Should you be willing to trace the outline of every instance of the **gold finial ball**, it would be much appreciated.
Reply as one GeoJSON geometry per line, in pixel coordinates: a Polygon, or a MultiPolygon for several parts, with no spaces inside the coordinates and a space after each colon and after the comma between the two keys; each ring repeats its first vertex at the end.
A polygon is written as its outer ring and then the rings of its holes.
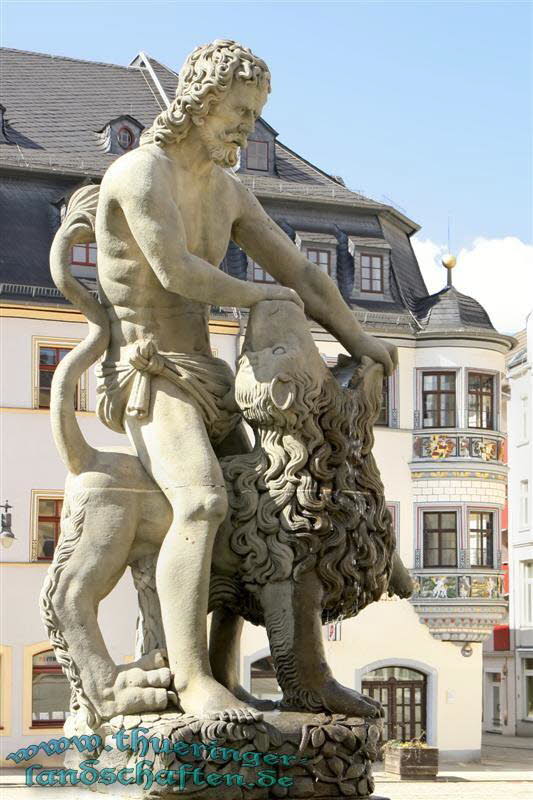
{"type": "Polygon", "coordinates": [[[450,254],[446,254],[442,259],[442,264],[445,268],[450,269],[451,269],[456,266],[456,257],[450,254]]]}

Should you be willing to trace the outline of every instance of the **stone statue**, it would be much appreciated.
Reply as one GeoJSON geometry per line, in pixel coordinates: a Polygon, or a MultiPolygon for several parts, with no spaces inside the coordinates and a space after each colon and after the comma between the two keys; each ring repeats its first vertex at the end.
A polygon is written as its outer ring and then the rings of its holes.
{"type": "MultiPolygon", "coordinates": [[[[348,737],[349,719],[379,718],[380,704],[336,683],[324,659],[321,622],[352,615],[387,590],[408,596],[411,581],[394,550],[394,536],[371,450],[382,379],[395,365],[395,349],[364,333],[330,279],[304,257],[230,171],[265,103],[271,79],[265,63],[236,42],[220,41],[193,51],[180,73],[175,100],[143,136],[140,147],[118,159],[107,172],[100,187],[88,186],[75,193],[50,255],[55,284],[87,316],[90,335],[57,367],[52,394],[52,425],[57,446],[69,469],[60,540],[41,598],[42,613],[59,660],[72,684],[74,709],[91,729],[129,713],[162,717],[174,705],[173,719],[217,720],[233,740],[238,723],[263,726],[257,702],[238,685],[235,665],[242,618],[266,625],[285,709],[342,715],[348,737]],[[110,658],[96,621],[97,605],[110,591],[130,564],[138,590],[140,609],[138,662],[117,667],[110,658]],[[95,450],[86,443],[76,422],[72,401],[77,379],[105,352],[99,368],[98,416],[111,429],[126,432],[134,449],[95,450]],[[209,304],[251,308],[244,351],[238,365],[236,385],[229,367],[211,354],[208,333],[209,304]],[[232,238],[282,285],[240,282],[217,269],[232,238]],[[69,274],[69,254],[73,243],[93,241],[96,233],[101,304],[69,274]],[[312,340],[303,310],[338,338],[351,355],[328,371],[312,340]],[[240,415],[255,429],[256,443],[251,453],[240,415]],[[208,650],[205,618],[214,611],[208,650]]],[[[289,737],[303,732],[301,714],[292,714],[289,737]]],[[[311,748],[324,740],[319,734],[303,743],[311,748]]]]}

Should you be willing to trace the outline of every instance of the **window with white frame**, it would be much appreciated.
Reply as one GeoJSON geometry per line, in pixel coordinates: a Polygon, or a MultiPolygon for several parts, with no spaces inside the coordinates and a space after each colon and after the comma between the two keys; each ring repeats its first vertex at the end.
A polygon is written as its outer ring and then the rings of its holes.
{"type": "Polygon", "coordinates": [[[247,168],[250,169],[262,171],[268,171],[268,143],[266,142],[254,140],[248,140],[248,144],[246,150],[246,160],[247,168]]]}
{"type": "Polygon", "coordinates": [[[383,256],[379,255],[361,254],[360,260],[361,268],[361,292],[370,293],[383,293],[383,256]]]}
{"type": "Polygon", "coordinates": [[[32,715],[31,727],[63,727],[66,718],[70,713],[70,685],[55,657],[53,650],[47,650],[33,655],[32,664],[32,715]]]}
{"type": "Polygon", "coordinates": [[[494,512],[483,510],[471,510],[468,514],[468,530],[470,562],[470,567],[493,567],[494,533],[494,512]]]}
{"type": "Polygon", "coordinates": [[[520,527],[528,527],[529,523],[529,479],[520,480],[520,527]]]}
{"type": "Polygon", "coordinates": [[[533,658],[525,658],[522,662],[523,666],[524,686],[524,717],[527,719],[533,719],[533,658]]]}
{"type": "Polygon", "coordinates": [[[254,282],[271,283],[276,283],[275,279],[258,264],[252,261],[252,274],[254,282]]]}
{"type": "Polygon", "coordinates": [[[520,416],[521,434],[521,441],[525,443],[528,439],[529,431],[528,397],[524,395],[521,399],[521,412],[520,416]]]}
{"type": "Polygon", "coordinates": [[[480,429],[495,429],[495,380],[494,375],[468,371],[468,427],[480,429]]]}
{"type": "Polygon", "coordinates": [[[317,265],[320,269],[328,274],[331,274],[331,254],[329,250],[308,247],[306,250],[306,256],[309,261],[317,265]]]}
{"type": "Polygon", "coordinates": [[[437,567],[441,568],[457,566],[457,535],[458,515],[456,511],[444,510],[446,511],[434,510],[422,512],[423,538],[423,568],[437,567]]]}
{"type": "Polygon", "coordinates": [[[455,427],[456,421],[456,373],[449,371],[423,371],[422,376],[422,428],[434,428],[455,427]]]}
{"type": "Polygon", "coordinates": [[[522,620],[525,627],[533,627],[533,561],[526,561],[522,563],[523,591],[523,609],[522,620]]]}
{"type": "Polygon", "coordinates": [[[390,422],[389,415],[389,395],[390,381],[389,377],[384,377],[382,384],[382,391],[381,404],[379,414],[374,425],[385,426],[389,426],[390,422]]]}

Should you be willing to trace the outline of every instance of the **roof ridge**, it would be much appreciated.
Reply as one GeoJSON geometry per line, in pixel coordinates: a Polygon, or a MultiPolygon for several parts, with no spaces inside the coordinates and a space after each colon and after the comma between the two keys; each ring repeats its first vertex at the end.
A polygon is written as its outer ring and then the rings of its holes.
{"type": "Polygon", "coordinates": [[[108,62],[96,61],[88,59],[81,59],[68,56],[58,55],[37,51],[26,50],[17,48],[2,47],[0,49],[0,53],[3,51],[7,51],[15,53],[20,53],[32,55],[37,55],[54,60],[62,60],[80,63],[109,67],[131,71],[138,68],[119,64],[115,64],[108,62]]]}
{"type": "Polygon", "coordinates": [[[139,51],[144,52],[145,56],[149,59],[157,64],[168,72],[174,76],[179,76],[179,71],[174,70],[159,60],[159,59],[155,58],[145,51],[139,51]]]}

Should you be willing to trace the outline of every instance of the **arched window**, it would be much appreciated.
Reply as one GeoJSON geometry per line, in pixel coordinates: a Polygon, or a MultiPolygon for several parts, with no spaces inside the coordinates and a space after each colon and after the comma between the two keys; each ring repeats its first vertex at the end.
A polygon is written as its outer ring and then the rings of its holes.
{"type": "Polygon", "coordinates": [[[383,732],[383,741],[392,740],[409,741],[413,739],[426,738],[427,728],[427,675],[411,668],[399,666],[385,666],[368,673],[364,676],[362,684],[363,692],[371,697],[380,701],[384,709],[385,717],[385,724],[383,732]]]}
{"type": "Polygon", "coordinates": [[[273,660],[271,655],[267,655],[251,663],[251,694],[260,699],[267,699],[275,701],[281,700],[282,696],[282,692],[277,681],[273,660]]]}
{"type": "Polygon", "coordinates": [[[63,674],[60,666],[56,660],[53,650],[49,649],[35,654],[32,659],[32,706],[31,727],[62,727],[66,718],[70,712],[70,687],[67,679],[63,674]]]}

